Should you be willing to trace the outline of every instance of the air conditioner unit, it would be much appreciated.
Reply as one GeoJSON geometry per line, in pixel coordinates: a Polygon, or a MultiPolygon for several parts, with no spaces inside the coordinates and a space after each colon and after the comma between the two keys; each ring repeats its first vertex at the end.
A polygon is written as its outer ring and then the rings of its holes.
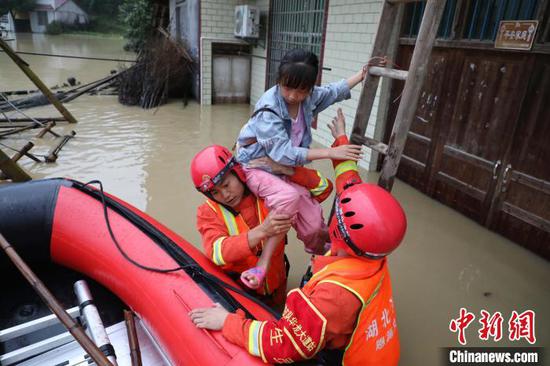
{"type": "Polygon", "coordinates": [[[258,7],[247,5],[239,5],[235,7],[235,23],[234,36],[242,38],[259,38],[259,21],[260,15],[258,7]]]}

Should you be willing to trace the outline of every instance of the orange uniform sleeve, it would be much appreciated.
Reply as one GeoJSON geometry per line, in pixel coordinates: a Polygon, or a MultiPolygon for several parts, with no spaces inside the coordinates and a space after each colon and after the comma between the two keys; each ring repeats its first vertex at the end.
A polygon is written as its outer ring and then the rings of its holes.
{"type": "Polygon", "coordinates": [[[229,235],[228,231],[224,223],[220,220],[216,214],[207,204],[202,204],[197,211],[197,228],[200,233],[202,238],[202,242],[205,253],[216,265],[223,266],[244,260],[250,256],[255,254],[249,246],[248,236],[247,231],[233,236],[229,235]]]}
{"type": "Polygon", "coordinates": [[[299,166],[294,168],[294,174],[288,178],[289,180],[304,187],[309,190],[313,198],[319,202],[322,202],[329,197],[333,190],[333,186],[332,182],[318,171],[314,169],[299,166]]]}
{"type": "MultiPolygon", "coordinates": [[[[340,194],[347,186],[363,182],[362,181],[358,172],[357,162],[350,160],[333,160],[333,166],[335,171],[336,187],[336,193],[340,194]]],[[[334,147],[349,144],[348,136],[339,136],[331,146],[334,147]]]]}
{"type": "Polygon", "coordinates": [[[353,294],[339,286],[328,283],[318,285],[308,298],[299,290],[292,290],[289,294],[283,314],[280,320],[268,321],[260,321],[245,319],[242,312],[228,315],[224,323],[223,334],[227,340],[246,349],[250,354],[260,357],[267,363],[289,363],[311,358],[321,349],[327,346],[331,348],[343,348],[349,341],[355,327],[355,323],[361,309],[361,303],[353,294]]]}

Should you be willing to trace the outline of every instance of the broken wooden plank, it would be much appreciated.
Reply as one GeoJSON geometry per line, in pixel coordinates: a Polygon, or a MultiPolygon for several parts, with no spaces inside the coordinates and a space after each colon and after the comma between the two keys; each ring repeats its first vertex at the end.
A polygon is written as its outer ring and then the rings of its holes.
{"type": "Polygon", "coordinates": [[[44,124],[40,124],[35,122],[13,122],[15,123],[10,123],[0,124],[0,129],[8,129],[21,128],[25,127],[32,126],[35,128],[38,128],[42,126],[44,124]]]}
{"type": "Polygon", "coordinates": [[[15,162],[7,155],[0,149],[0,171],[2,171],[8,179],[10,179],[15,182],[22,182],[32,180],[31,176],[27,173],[15,162]]]}
{"type": "Polygon", "coordinates": [[[60,141],[58,145],[53,147],[49,152],[45,159],[46,162],[51,163],[56,161],[58,157],[58,154],[66,143],[77,134],[76,133],[75,131],[71,131],[69,135],[66,135],[62,136],[60,141]]]}
{"type": "Polygon", "coordinates": [[[50,121],[52,122],[47,123],[45,127],[38,133],[36,137],[38,138],[42,138],[46,133],[50,133],[56,137],[60,137],[60,135],[55,132],[51,130],[56,124],[54,121],[50,121]]]}
{"type": "Polygon", "coordinates": [[[7,123],[11,122],[15,123],[16,122],[36,122],[34,121],[43,122],[47,122],[51,121],[60,122],[67,122],[67,120],[63,117],[46,117],[34,118],[27,117],[23,118],[8,118],[10,119],[4,118],[0,118],[0,122],[7,122],[7,123]]]}
{"type": "Polygon", "coordinates": [[[39,125],[37,124],[31,124],[26,126],[17,128],[3,132],[0,133],[0,138],[3,137],[15,134],[20,133],[27,130],[35,128],[39,125]]]}
{"type": "MultiPolygon", "coordinates": [[[[12,156],[11,160],[15,163],[23,156],[27,156],[36,162],[40,163],[41,161],[28,151],[34,147],[34,145],[32,142],[28,142],[24,147],[13,156],[12,156]]],[[[0,180],[4,180],[8,178],[8,176],[4,173],[0,173],[0,180]]]]}

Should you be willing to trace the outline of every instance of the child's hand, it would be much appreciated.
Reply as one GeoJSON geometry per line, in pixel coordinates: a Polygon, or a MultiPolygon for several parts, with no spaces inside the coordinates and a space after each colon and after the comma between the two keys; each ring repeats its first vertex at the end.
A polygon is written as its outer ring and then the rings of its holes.
{"type": "Polygon", "coordinates": [[[215,303],[213,307],[209,308],[200,308],[194,309],[188,314],[195,325],[199,328],[214,330],[221,330],[226,319],[229,314],[230,313],[218,303],[215,303]]]}
{"type": "Polygon", "coordinates": [[[341,136],[345,136],[346,135],[345,128],[345,117],[340,107],[337,110],[337,116],[335,116],[332,120],[331,124],[327,124],[327,125],[330,130],[332,135],[335,139],[341,136]]]}
{"type": "Polygon", "coordinates": [[[329,149],[329,158],[336,160],[349,160],[358,161],[362,156],[362,146],[358,145],[343,145],[335,147],[329,149]]]}

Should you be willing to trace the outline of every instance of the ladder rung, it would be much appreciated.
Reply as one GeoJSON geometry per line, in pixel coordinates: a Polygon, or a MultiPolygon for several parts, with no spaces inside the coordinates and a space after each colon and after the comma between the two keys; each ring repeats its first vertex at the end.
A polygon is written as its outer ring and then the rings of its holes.
{"type": "Polygon", "coordinates": [[[10,352],[5,354],[0,354],[0,365],[10,365],[25,359],[42,353],[70,342],[74,340],[73,336],[69,332],[65,332],[60,334],[24,347],[10,352]]]}
{"type": "MultiPolygon", "coordinates": [[[[45,328],[54,324],[60,323],[56,315],[52,314],[47,316],[40,318],[9,328],[0,331],[0,342],[4,342],[11,339],[45,328]]],[[[67,313],[73,318],[79,315],[79,307],[77,306],[67,310],[67,313]]]]}
{"type": "Polygon", "coordinates": [[[372,149],[377,152],[385,155],[387,154],[388,146],[386,144],[369,137],[363,136],[359,136],[354,134],[352,137],[352,141],[357,141],[362,144],[372,149]]]}
{"type": "Polygon", "coordinates": [[[369,74],[376,76],[388,77],[394,79],[402,80],[406,80],[408,75],[408,71],[392,69],[385,68],[376,66],[371,66],[373,67],[369,67],[369,74]]]}

